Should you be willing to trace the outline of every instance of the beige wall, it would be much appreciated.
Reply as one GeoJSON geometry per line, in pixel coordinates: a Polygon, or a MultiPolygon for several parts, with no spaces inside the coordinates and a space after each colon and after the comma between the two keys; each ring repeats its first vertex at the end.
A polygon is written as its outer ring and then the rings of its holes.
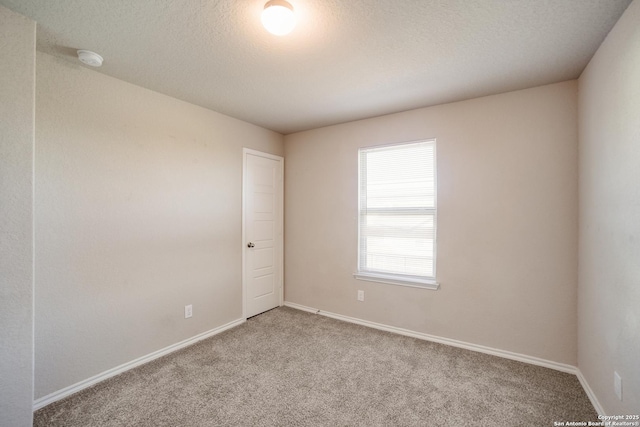
{"type": "Polygon", "coordinates": [[[247,147],[280,155],[284,153],[282,135],[103,75],[76,63],[37,53],[37,89],[35,226],[36,238],[35,359],[36,399],[102,372],[241,317],[241,217],[242,147],[247,147]],[[185,304],[193,304],[193,318],[184,320],[185,304]]]}
{"type": "Polygon", "coordinates": [[[577,81],[562,83],[343,124],[285,136],[285,300],[323,310],[420,332],[524,354],[570,365],[576,365],[577,206],[577,81]],[[442,289],[434,291],[355,280],[357,236],[357,151],[359,147],[437,137],[438,195],[438,247],[437,274],[442,289]],[[357,289],[365,290],[365,303],[356,300],[357,289]]]}
{"type": "Polygon", "coordinates": [[[600,47],[579,80],[580,190],[579,301],[579,367],[607,414],[640,414],[640,24],[640,2],[636,0],[632,3],[600,47]],[[623,378],[623,402],[619,401],[614,393],[614,370],[623,378]]]}
{"type": "Polygon", "coordinates": [[[35,60],[35,22],[0,6],[0,425],[17,427],[32,426],[33,378],[33,174],[34,128],[35,60]]]}

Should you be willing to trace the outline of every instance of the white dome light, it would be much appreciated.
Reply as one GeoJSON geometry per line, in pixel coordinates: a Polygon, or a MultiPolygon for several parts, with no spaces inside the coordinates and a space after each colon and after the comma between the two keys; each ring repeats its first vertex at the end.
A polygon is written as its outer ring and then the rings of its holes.
{"type": "Polygon", "coordinates": [[[261,20],[265,28],[272,34],[280,36],[290,33],[296,25],[296,21],[292,6],[286,0],[270,0],[265,5],[262,15],[261,20]]]}
{"type": "Polygon", "coordinates": [[[77,50],[77,54],[80,61],[85,64],[94,67],[100,67],[103,62],[103,58],[98,54],[94,52],[86,50],[77,50]]]}

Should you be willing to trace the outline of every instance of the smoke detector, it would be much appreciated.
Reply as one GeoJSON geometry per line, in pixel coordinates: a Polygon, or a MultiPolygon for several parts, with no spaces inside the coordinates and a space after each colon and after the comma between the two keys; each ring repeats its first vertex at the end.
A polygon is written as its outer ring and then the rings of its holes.
{"type": "Polygon", "coordinates": [[[98,67],[102,66],[103,58],[98,54],[94,52],[86,50],[78,50],[77,52],[78,58],[81,62],[92,67],[98,67]]]}

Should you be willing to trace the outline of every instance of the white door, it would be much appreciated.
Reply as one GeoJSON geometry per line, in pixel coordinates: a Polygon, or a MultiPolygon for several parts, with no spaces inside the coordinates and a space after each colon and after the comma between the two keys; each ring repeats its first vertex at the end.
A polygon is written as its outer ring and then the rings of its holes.
{"type": "Polygon", "coordinates": [[[283,169],[284,158],[248,149],[244,149],[243,214],[243,271],[244,317],[247,318],[282,305],[283,289],[283,169]]]}

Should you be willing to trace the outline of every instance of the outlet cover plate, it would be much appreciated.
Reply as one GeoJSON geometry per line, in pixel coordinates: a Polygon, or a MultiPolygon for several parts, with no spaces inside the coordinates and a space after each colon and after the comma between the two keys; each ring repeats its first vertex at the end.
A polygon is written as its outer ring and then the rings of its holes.
{"type": "Polygon", "coordinates": [[[618,398],[618,399],[622,401],[622,380],[620,375],[615,371],[614,372],[614,389],[615,393],[618,398]]]}
{"type": "Polygon", "coordinates": [[[185,315],[185,319],[187,318],[191,318],[192,316],[193,311],[192,309],[192,305],[190,304],[191,305],[187,305],[186,304],[184,313],[185,315]]]}

